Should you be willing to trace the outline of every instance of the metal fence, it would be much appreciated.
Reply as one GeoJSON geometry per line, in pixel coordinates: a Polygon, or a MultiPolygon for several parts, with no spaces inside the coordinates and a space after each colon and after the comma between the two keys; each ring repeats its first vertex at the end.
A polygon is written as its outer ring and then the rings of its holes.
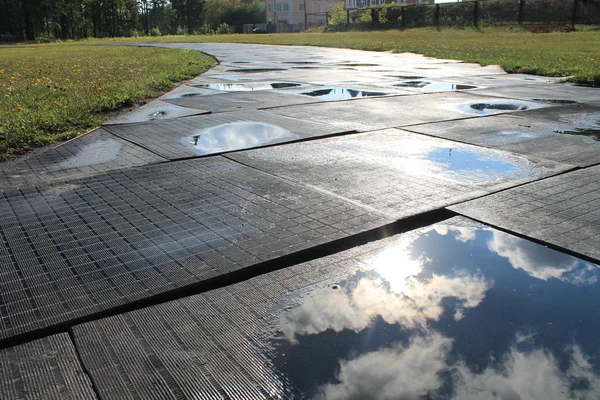
{"type": "MultiPolygon", "coordinates": [[[[563,25],[566,30],[576,24],[600,24],[600,0],[476,0],[454,3],[402,5],[394,3],[380,6],[346,10],[347,14],[346,25],[350,26],[358,21],[365,21],[364,14],[370,13],[370,23],[374,25],[382,23],[404,27],[435,26],[466,26],[518,24],[525,25],[563,25]]],[[[546,26],[550,31],[557,27],[546,26]]],[[[544,30],[543,26],[537,28],[544,30]]]]}

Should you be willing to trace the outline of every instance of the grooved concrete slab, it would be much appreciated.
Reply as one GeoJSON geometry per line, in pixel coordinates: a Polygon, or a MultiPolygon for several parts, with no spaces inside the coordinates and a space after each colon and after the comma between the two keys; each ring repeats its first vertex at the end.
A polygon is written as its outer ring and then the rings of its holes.
{"type": "Polygon", "coordinates": [[[37,400],[41,399],[56,400],[76,400],[97,399],[90,380],[82,368],[71,340],[68,334],[62,333],[37,340],[22,345],[0,350],[0,398],[4,400],[37,400]]]}
{"type": "Polygon", "coordinates": [[[279,92],[267,91],[255,91],[251,92],[218,93],[207,95],[194,95],[190,97],[168,98],[162,99],[166,102],[179,106],[188,108],[212,111],[213,113],[229,111],[233,111],[253,109],[259,109],[317,102],[319,100],[306,96],[297,96],[290,94],[284,94],[279,92]]]}
{"type": "Polygon", "coordinates": [[[410,133],[395,129],[339,137],[230,154],[228,157],[268,173],[303,182],[326,193],[331,193],[400,218],[435,209],[497,190],[557,173],[573,167],[545,161],[533,161],[504,152],[498,152],[410,133]]]}
{"type": "Polygon", "coordinates": [[[454,211],[481,221],[491,224],[559,246],[595,259],[600,261],[600,208],[600,166],[596,166],[558,176],[450,207],[454,211]]]}
{"type": "Polygon", "coordinates": [[[298,140],[303,138],[323,136],[341,132],[345,130],[335,125],[310,122],[278,115],[269,112],[256,110],[214,114],[145,123],[106,126],[105,129],[118,136],[138,144],[169,159],[176,159],[218,153],[298,140]],[[198,136],[197,140],[193,137],[198,136]]]}
{"type": "MultiPolygon", "coordinates": [[[[463,218],[454,218],[424,228],[260,276],[242,282],[179,300],[74,327],[74,336],[83,360],[103,399],[138,398],[182,399],[331,398],[420,398],[431,393],[431,398],[457,399],[491,397],[500,390],[515,397],[549,398],[569,383],[598,381],[597,338],[600,269],[595,265],[463,218]]],[[[582,384],[577,391],[581,398],[594,398],[596,386],[582,384]]]]}
{"type": "Polygon", "coordinates": [[[0,339],[42,328],[182,287],[288,254],[383,225],[391,219],[344,201],[219,157],[195,161],[171,163],[136,169],[130,169],[53,185],[4,190],[0,203],[0,263],[2,267],[0,274],[0,339]]]}
{"type": "Polygon", "coordinates": [[[6,188],[31,184],[84,177],[117,169],[121,169],[166,161],[166,159],[120,138],[103,129],[99,129],[40,153],[36,153],[0,170],[0,188],[6,188]]]}
{"type": "Polygon", "coordinates": [[[121,114],[110,119],[103,124],[106,125],[142,122],[157,120],[169,119],[201,114],[205,113],[209,113],[209,111],[189,108],[177,106],[160,100],[156,100],[129,112],[121,114]]]}
{"type": "MultiPolygon", "coordinates": [[[[485,115],[471,108],[470,104],[493,103],[499,102],[498,98],[455,92],[453,93],[436,93],[408,96],[398,96],[379,98],[367,98],[341,102],[329,102],[325,104],[310,104],[269,110],[270,112],[300,119],[326,123],[338,126],[344,129],[354,129],[364,131],[397,127],[429,122],[442,121],[466,118],[473,116],[485,115]]],[[[547,105],[519,103],[518,106],[544,107],[547,105]]],[[[515,111],[503,111],[499,110],[492,113],[506,113],[515,111]]]]}
{"type": "Polygon", "coordinates": [[[592,137],[576,133],[587,130],[600,130],[600,107],[595,103],[567,105],[496,116],[450,121],[412,126],[406,129],[415,132],[450,139],[472,144],[501,149],[520,154],[581,166],[589,166],[600,162],[600,143],[592,137]]]}

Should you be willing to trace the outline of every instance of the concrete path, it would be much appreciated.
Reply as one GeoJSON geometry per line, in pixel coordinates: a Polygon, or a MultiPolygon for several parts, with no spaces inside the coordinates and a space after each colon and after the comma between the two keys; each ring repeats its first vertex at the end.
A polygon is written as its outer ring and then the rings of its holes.
{"type": "MultiPolygon", "coordinates": [[[[376,356],[386,358],[392,372],[371,378],[406,387],[406,399],[427,393],[448,398],[496,389],[467,385],[484,384],[474,365],[486,365],[489,353],[502,360],[525,327],[535,326],[541,344],[558,343],[543,319],[546,297],[521,310],[515,282],[580,295],[597,286],[600,235],[598,171],[600,160],[600,90],[561,83],[555,78],[505,74],[500,68],[418,56],[324,48],[219,44],[165,44],[160,46],[194,49],[214,55],[220,62],[215,68],[128,115],[119,116],[97,130],[0,170],[0,398],[248,398],[363,397],[386,386],[353,386],[352,373],[368,373],[357,368],[376,356]],[[431,360],[437,366],[428,385],[415,388],[413,380],[395,381],[410,353],[431,355],[430,347],[443,350],[431,360]],[[501,316],[520,322],[495,337],[470,338],[481,351],[471,352],[459,329],[483,331],[501,316]],[[399,328],[402,335],[375,334],[377,344],[356,347],[365,330],[399,328]],[[442,379],[443,369],[458,368],[452,357],[464,358],[463,380],[442,379]],[[490,303],[500,299],[510,306],[499,315],[490,303]],[[322,343],[325,354],[335,346],[330,358],[313,361],[322,343]],[[453,314],[452,330],[438,326],[453,314]],[[305,372],[321,362],[314,375],[305,372]]],[[[581,334],[576,343],[589,358],[600,343],[582,332],[596,328],[569,323],[566,315],[551,326],[581,334]]],[[[581,303],[550,306],[561,316],[563,306],[591,310],[599,304],[594,296],[581,303]]],[[[593,390],[600,364],[591,364],[587,377],[593,390]]],[[[506,387],[520,394],[518,385],[506,377],[506,387]]],[[[570,393],[585,398],[584,384],[570,393]]]]}

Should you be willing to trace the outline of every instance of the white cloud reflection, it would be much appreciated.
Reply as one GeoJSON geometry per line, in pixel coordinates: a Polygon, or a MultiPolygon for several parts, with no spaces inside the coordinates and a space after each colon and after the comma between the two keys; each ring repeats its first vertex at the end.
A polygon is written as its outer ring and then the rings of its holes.
{"type": "Polygon", "coordinates": [[[352,360],[344,360],[340,362],[340,369],[337,375],[338,384],[328,384],[321,387],[317,398],[324,399],[411,399],[419,397],[439,388],[443,381],[438,374],[448,367],[445,360],[452,345],[452,340],[435,333],[427,336],[416,336],[412,338],[408,346],[404,348],[398,344],[393,347],[362,355],[352,360]]]}
{"type": "Polygon", "coordinates": [[[452,340],[436,332],[414,335],[406,347],[396,344],[391,347],[360,355],[353,359],[340,361],[335,383],[330,383],[320,387],[316,398],[329,400],[346,399],[416,399],[429,394],[436,398],[451,398],[457,400],[485,399],[500,400],[548,400],[569,399],[578,400],[597,399],[600,392],[600,377],[595,373],[587,355],[577,346],[571,346],[565,349],[566,359],[562,369],[558,360],[546,350],[540,349],[524,352],[512,347],[498,364],[490,358],[490,365],[481,373],[473,372],[463,361],[450,365],[447,359],[452,347],[452,340]],[[442,394],[438,391],[445,379],[450,379],[453,394],[442,394]],[[449,370],[451,375],[439,375],[449,370]]]}
{"type": "Polygon", "coordinates": [[[559,252],[541,246],[535,243],[498,231],[494,230],[492,237],[488,242],[488,248],[502,257],[506,258],[514,268],[523,270],[533,277],[543,280],[554,278],[577,285],[592,284],[597,281],[598,268],[593,264],[589,263],[559,252]]]}
{"type": "Polygon", "coordinates": [[[315,334],[331,329],[337,332],[347,329],[358,332],[366,328],[378,315],[389,324],[399,324],[409,329],[426,326],[427,320],[438,320],[444,311],[442,300],[449,297],[458,299],[461,304],[457,307],[455,315],[457,319],[462,318],[462,309],[475,307],[482,301],[489,286],[488,282],[480,275],[474,275],[464,272],[458,272],[452,277],[442,276],[434,274],[426,279],[416,277],[422,272],[424,261],[420,259],[414,261],[406,252],[404,244],[385,249],[373,260],[372,265],[377,277],[369,277],[359,278],[355,284],[350,281],[347,287],[340,290],[324,289],[303,300],[302,304],[281,316],[280,327],[286,338],[293,342],[296,335],[315,334]]]}

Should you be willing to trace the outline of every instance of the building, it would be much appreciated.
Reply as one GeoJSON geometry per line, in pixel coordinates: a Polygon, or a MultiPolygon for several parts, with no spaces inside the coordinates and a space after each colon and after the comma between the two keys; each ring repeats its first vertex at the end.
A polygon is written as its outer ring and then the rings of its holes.
{"type": "Polygon", "coordinates": [[[401,4],[411,5],[422,4],[434,4],[436,0],[345,0],[345,9],[352,9],[365,8],[379,6],[387,4],[401,4]]]}
{"type": "Polygon", "coordinates": [[[327,18],[326,13],[328,13],[330,7],[340,2],[340,0],[266,0],[266,14],[268,23],[276,25],[277,31],[292,32],[305,30],[305,20],[309,27],[324,25],[327,18]]]}

